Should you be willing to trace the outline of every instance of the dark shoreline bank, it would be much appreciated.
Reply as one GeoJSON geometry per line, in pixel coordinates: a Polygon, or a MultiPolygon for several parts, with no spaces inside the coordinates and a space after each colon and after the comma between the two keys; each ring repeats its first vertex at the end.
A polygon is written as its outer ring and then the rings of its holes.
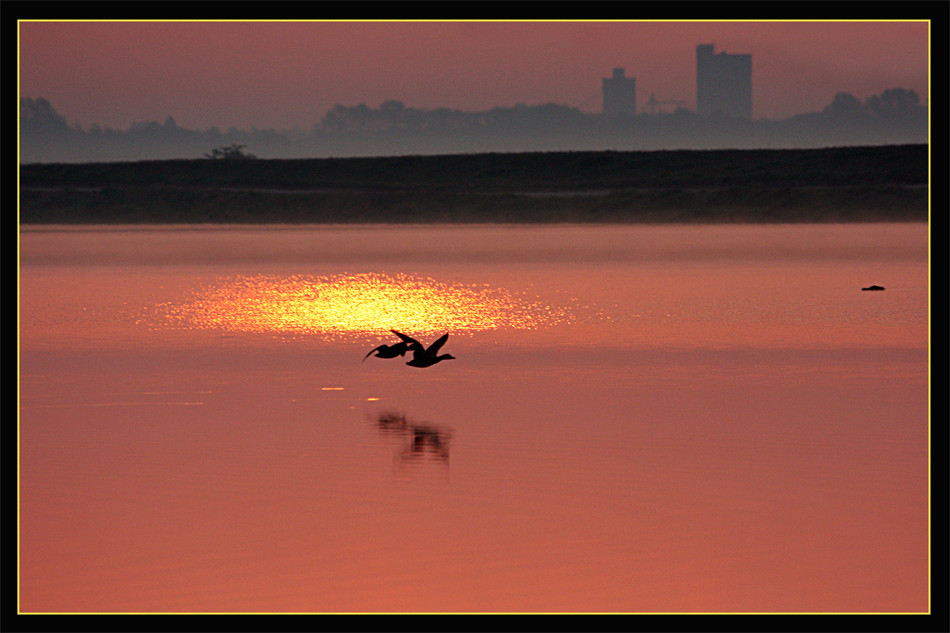
{"type": "Polygon", "coordinates": [[[806,150],[727,150],[635,152],[575,152],[291,160],[191,160],[112,163],[23,165],[20,169],[20,223],[27,224],[243,223],[247,224],[394,223],[717,222],[916,222],[928,220],[928,146],[907,145],[806,150]]]}

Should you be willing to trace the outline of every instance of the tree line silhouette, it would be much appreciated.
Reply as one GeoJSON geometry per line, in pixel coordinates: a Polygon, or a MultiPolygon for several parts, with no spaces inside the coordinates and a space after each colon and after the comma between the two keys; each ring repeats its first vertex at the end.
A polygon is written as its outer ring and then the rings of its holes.
{"type": "Polygon", "coordinates": [[[824,109],[777,120],[752,120],[722,116],[704,117],[682,107],[670,112],[605,116],[554,103],[532,106],[497,107],[486,111],[465,111],[445,108],[417,109],[391,99],[377,107],[336,105],[309,130],[235,129],[192,130],[179,126],[170,115],[164,122],[148,121],[134,123],[125,131],[94,124],[87,129],[71,123],[44,97],[20,99],[20,163],[102,162],[206,157],[210,159],[334,157],[501,152],[696,149],[801,148],[859,145],[919,144],[928,142],[928,113],[913,90],[894,88],[862,100],[848,93],[838,93],[824,109]]]}

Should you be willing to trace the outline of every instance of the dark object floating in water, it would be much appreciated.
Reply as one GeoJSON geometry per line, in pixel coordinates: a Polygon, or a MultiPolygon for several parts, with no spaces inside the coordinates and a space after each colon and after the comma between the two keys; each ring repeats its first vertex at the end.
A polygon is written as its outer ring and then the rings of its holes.
{"type": "Polygon", "coordinates": [[[375,356],[380,358],[389,359],[405,355],[409,348],[409,344],[405,342],[401,342],[391,345],[381,345],[367,353],[362,362],[375,353],[375,356]]]}
{"type": "Polygon", "coordinates": [[[390,331],[400,337],[403,341],[413,353],[413,359],[407,362],[407,365],[421,368],[428,367],[444,360],[449,360],[456,358],[449,354],[445,354],[439,355],[438,352],[448,338],[448,332],[434,342],[426,349],[416,340],[395,330],[390,331]]]}
{"type": "Polygon", "coordinates": [[[885,290],[885,288],[881,286],[875,285],[871,285],[871,286],[863,288],[862,287],[862,291],[881,291],[885,290]]]}

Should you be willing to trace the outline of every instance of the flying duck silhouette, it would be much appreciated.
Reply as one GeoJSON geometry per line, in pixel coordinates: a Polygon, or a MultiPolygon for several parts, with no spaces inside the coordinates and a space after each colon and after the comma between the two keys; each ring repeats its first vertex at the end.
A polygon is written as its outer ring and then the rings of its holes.
{"type": "Polygon", "coordinates": [[[381,345],[367,353],[362,362],[365,362],[366,358],[375,353],[375,357],[383,358],[386,359],[395,358],[399,356],[404,356],[409,349],[409,344],[405,342],[401,342],[391,345],[381,345]]]}
{"type": "Polygon", "coordinates": [[[434,342],[427,349],[416,340],[395,330],[390,331],[400,337],[403,341],[413,353],[413,359],[405,363],[410,366],[422,368],[428,367],[444,360],[449,360],[456,358],[449,354],[438,355],[439,351],[446,341],[449,335],[448,332],[434,342]]]}

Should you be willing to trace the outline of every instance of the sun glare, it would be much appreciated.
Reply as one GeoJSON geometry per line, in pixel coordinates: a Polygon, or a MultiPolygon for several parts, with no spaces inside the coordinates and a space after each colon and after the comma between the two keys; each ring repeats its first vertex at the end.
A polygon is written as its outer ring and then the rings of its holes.
{"type": "Polygon", "coordinates": [[[431,278],[404,274],[363,273],[328,276],[295,275],[291,276],[261,275],[229,278],[195,293],[193,297],[179,304],[164,304],[160,307],[165,322],[179,327],[241,332],[319,335],[330,338],[386,333],[393,328],[424,335],[448,331],[459,333],[505,328],[528,329],[569,319],[566,310],[545,305],[522,294],[491,286],[439,281],[431,278]]]}

